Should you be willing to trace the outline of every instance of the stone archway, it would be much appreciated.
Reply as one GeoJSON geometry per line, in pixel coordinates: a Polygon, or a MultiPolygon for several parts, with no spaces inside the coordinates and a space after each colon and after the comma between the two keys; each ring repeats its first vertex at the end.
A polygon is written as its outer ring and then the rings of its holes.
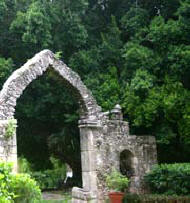
{"type": "MultiPolygon", "coordinates": [[[[14,169],[16,172],[17,164],[17,153],[16,132],[16,128],[11,137],[5,138],[6,132],[10,125],[14,126],[16,122],[14,118],[14,114],[17,100],[22,94],[25,88],[34,80],[40,76],[49,68],[51,68],[59,74],[62,78],[66,88],[70,90],[74,94],[75,98],[79,104],[80,112],[80,119],[79,123],[81,142],[82,178],[83,184],[83,190],[88,193],[89,198],[93,199],[97,197],[97,180],[95,168],[95,157],[92,155],[96,153],[93,144],[93,140],[99,125],[99,118],[101,114],[101,108],[97,104],[90,91],[86,87],[81,80],[78,74],[74,72],[61,61],[57,59],[53,53],[49,50],[44,50],[36,55],[20,68],[13,72],[12,74],[5,83],[0,93],[0,146],[0,158],[6,161],[14,162],[14,169]]],[[[75,187],[74,191],[77,189],[75,187]]]]}
{"type": "MultiPolygon", "coordinates": [[[[108,112],[103,113],[90,92],[82,82],[78,74],[74,72],[61,61],[57,59],[53,53],[47,49],[37,54],[19,69],[13,72],[12,74],[5,83],[0,93],[0,159],[7,161],[11,161],[15,163],[15,169],[16,171],[17,155],[16,131],[14,115],[17,99],[21,96],[24,89],[34,80],[45,72],[49,68],[53,68],[62,78],[66,88],[72,91],[80,107],[80,118],[79,122],[81,149],[82,180],[83,184],[83,188],[73,188],[72,193],[72,203],[85,203],[89,202],[94,203],[99,203],[104,202],[107,191],[105,184],[105,175],[110,172],[113,168],[119,170],[120,166],[120,153],[127,149],[132,152],[135,157],[133,160],[133,165],[135,169],[135,175],[131,183],[131,191],[139,193],[143,192],[144,188],[144,183],[143,178],[145,173],[150,170],[153,165],[157,163],[156,142],[154,137],[150,136],[131,136],[129,133],[129,126],[127,122],[123,120],[121,109],[120,105],[116,105],[115,108],[108,112]]],[[[126,160],[130,158],[130,156],[123,156],[126,160]]]]}
{"type": "Polygon", "coordinates": [[[24,89],[34,80],[38,77],[42,75],[48,68],[52,68],[62,77],[66,87],[70,89],[76,96],[81,108],[80,107],[81,113],[81,119],[85,119],[96,120],[101,109],[97,104],[90,91],[86,87],[81,80],[78,74],[74,72],[61,61],[57,59],[53,53],[49,50],[44,50],[36,55],[20,68],[13,72],[13,73],[4,84],[3,88],[0,93],[0,120],[12,119],[14,116],[16,101],[21,95],[24,89]]]}

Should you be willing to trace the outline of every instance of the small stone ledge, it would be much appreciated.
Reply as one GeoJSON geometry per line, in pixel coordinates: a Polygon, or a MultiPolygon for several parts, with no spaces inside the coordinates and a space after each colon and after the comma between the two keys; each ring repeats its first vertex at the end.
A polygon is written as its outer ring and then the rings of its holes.
{"type": "Polygon", "coordinates": [[[93,127],[98,128],[96,127],[101,128],[102,127],[99,120],[92,120],[82,119],[84,120],[79,120],[79,122],[78,123],[80,128],[86,127],[93,128],[93,127]]]}

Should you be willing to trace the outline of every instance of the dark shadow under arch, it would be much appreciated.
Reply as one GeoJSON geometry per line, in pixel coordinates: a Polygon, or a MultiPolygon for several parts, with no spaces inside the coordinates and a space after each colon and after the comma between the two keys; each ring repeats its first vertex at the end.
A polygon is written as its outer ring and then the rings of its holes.
{"type": "Polygon", "coordinates": [[[135,175],[134,157],[133,153],[131,151],[127,150],[123,150],[120,154],[120,169],[121,173],[129,178],[130,178],[135,175]]]}

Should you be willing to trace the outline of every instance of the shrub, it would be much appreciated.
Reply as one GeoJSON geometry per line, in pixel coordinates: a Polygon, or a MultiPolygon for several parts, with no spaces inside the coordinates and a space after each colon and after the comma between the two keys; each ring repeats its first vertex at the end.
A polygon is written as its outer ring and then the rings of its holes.
{"type": "Polygon", "coordinates": [[[30,176],[26,174],[13,174],[11,173],[12,169],[12,165],[10,163],[6,163],[0,162],[0,202],[3,203],[21,203],[19,202],[26,203],[31,203],[36,202],[36,201],[41,199],[41,192],[39,188],[34,180],[30,178],[30,176]]]}
{"type": "Polygon", "coordinates": [[[21,156],[21,157],[18,158],[18,172],[21,173],[29,173],[29,175],[32,171],[30,163],[27,161],[27,159],[21,156]]]}
{"type": "Polygon", "coordinates": [[[55,189],[60,187],[60,183],[65,179],[66,175],[66,166],[57,159],[50,157],[50,160],[53,166],[53,169],[51,169],[43,171],[32,172],[31,175],[38,183],[40,187],[42,190],[49,189],[55,189]]]}
{"type": "Polygon", "coordinates": [[[107,175],[106,178],[106,184],[109,189],[116,191],[122,191],[128,187],[129,182],[128,178],[122,175],[122,174],[115,170],[114,170],[110,173],[112,174],[107,175]]]}
{"type": "Polygon", "coordinates": [[[30,174],[33,179],[35,179],[42,190],[51,189],[55,189],[60,187],[60,183],[65,179],[66,175],[66,168],[65,164],[61,163],[61,161],[53,157],[50,157],[50,160],[52,164],[53,168],[53,169],[46,170],[42,171],[33,171],[31,165],[27,160],[27,159],[23,157],[19,157],[18,162],[19,173],[26,173],[30,174]]]}
{"type": "Polygon", "coordinates": [[[156,203],[154,202],[159,203],[189,203],[190,201],[190,197],[188,196],[173,196],[157,195],[144,195],[130,194],[126,194],[123,200],[123,203],[156,203]]]}
{"type": "Polygon", "coordinates": [[[13,202],[12,201],[14,195],[15,194],[10,191],[10,183],[12,179],[11,170],[12,170],[10,162],[9,164],[1,162],[0,165],[0,202],[5,203],[13,202]]]}
{"type": "Polygon", "coordinates": [[[171,195],[175,195],[173,194],[180,195],[186,195],[190,194],[190,164],[186,163],[182,164],[165,164],[157,165],[146,175],[145,176],[145,181],[149,184],[150,188],[153,193],[171,195]]]}
{"type": "Polygon", "coordinates": [[[54,189],[59,188],[59,186],[61,181],[64,180],[65,176],[65,170],[59,169],[55,170],[50,170],[35,172],[32,173],[32,177],[37,181],[39,185],[42,190],[49,189],[54,189]]]}
{"type": "Polygon", "coordinates": [[[12,177],[12,180],[10,184],[12,192],[15,194],[14,198],[14,202],[17,203],[32,203],[38,201],[36,200],[41,200],[41,191],[35,180],[31,179],[29,174],[17,174],[12,177]]]}
{"type": "Polygon", "coordinates": [[[3,203],[13,203],[13,200],[9,200],[5,197],[4,196],[0,196],[0,202],[3,203]]]}

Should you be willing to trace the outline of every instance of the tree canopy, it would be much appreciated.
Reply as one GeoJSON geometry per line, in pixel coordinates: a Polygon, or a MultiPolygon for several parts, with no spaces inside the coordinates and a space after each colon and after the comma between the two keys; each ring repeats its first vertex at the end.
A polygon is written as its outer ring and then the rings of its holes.
{"type": "MultiPolygon", "coordinates": [[[[142,135],[146,134],[155,136],[158,144],[158,157],[160,162],[185,162],[190,161],[190,88],[189,80],[190,76],[190,0],[162,0],[158,1],[152,0],[104,0],[98,1],[88,0],[0,0],[0,80],[1,86],[10,73],[24,63],[37,52],[46,48],[59,53],[62,60],[78,73],[104,110],[111,110],[116,103],[120,103],[123,109],[124,117],[130,124],[132,134],[142,135]]],[[[73,160],[80,160],[77,152],[80,148],[79,135],[77,127],[78,113],[78,107],[76,103],[63,85],[60,78],[54,73],[50,71],[41,78],[33,82],[24,93],[18,102],[16,114],[18,121],[18,153],[25,156],[34,163],[34,168],[38,169],[49,166],[48,159],[51,153],[68,163],[68,156],[73,156],[73,160]],[[60,145],[66,146],[64,151],[60,145]],[[69,154],[72,149],[75,153],[69,154]],[[67,136],[71,141],[66,141],[67,136]],[[41,158],[37,157],[40,153],[41,158]],[[36,150],[33,150],[34,145],[36,150]]]]}

